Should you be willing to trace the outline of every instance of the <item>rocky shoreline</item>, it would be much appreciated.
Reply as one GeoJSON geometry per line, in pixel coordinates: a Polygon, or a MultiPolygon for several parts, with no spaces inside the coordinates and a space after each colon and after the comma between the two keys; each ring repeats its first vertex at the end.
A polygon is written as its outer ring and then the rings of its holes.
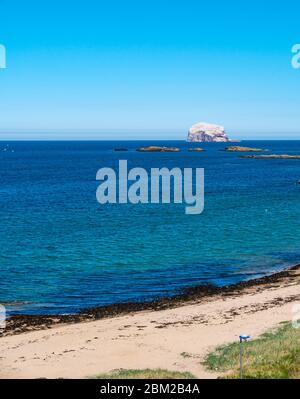
{"type": "Polygon", "coordinates": [[[174,308],[201,301],[208,297],[236,295],[242,294],[246,290],[252,287],[264,286],[269,289],[274,285],[289,283],[293,280],[293,276],[294,272],[300,270],[300,264],[276,273],[259,278],[249,280],[234,284],[221,287],[210,285],[203,285],[187,288],[178,294],[173,296],[159,298],[155,300],[146,302],[136,302],[120,303],[92,308],[86,309],[76,314],[64,315],[13,315],[7,320],[5,329],[0,331],[0,336],[14,335],[36,330],[45,330],[63,324],[71,324],[115,317],[141,311],[157,311],[174,308]]]}

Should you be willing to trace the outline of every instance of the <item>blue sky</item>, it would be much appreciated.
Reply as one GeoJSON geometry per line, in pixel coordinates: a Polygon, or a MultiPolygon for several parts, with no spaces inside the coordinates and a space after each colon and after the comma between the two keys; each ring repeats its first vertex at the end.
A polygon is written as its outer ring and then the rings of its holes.
{"type": "Polygon", "coordinates": [[[0,139],[27,138],[31,139],[66,138],[108,139],[131,138],[185,138],[188,127],[197,122],[204,121],[223,124],[230,136],[245,138],[300,138],[300,71],[291,68],[292,46],[300,41],[300,29],[299,24],[300,6],[298,1],[273,2],[209,1],[105,1],[98,0],[45,2],[29,0],[24,1],[0,0],[0,43],[5,45],[7,52],[7,69],[0,69],[0,139]]]}

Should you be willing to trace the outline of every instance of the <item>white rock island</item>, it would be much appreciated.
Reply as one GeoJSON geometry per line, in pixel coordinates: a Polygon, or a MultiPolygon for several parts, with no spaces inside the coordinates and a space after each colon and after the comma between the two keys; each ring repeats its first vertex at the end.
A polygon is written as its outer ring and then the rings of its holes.
{"type": "Polygon", "coordinates": [[[194,125],[189,129],[188,134],[187,141],[192,142],[229,142],[231,141],[225,133],[225,128],[222,126],[214,124],[210,124],[205,122],[201,122],[194,125]]]}

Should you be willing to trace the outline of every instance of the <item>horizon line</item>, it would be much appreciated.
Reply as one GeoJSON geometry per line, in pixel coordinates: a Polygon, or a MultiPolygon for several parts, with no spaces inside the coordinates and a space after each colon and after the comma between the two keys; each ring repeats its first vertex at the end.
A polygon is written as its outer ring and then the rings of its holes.
{"type": "MultiPolygon", "coordinates": [[[[0,142],[14,141],[25,142],[54,142],[61,141],[70,142],[74,141],[79,142],[86,142],[105,141],[109,142],[110,141],[114,142],[125,141],[181,141],[191,143],[185,139],[172,139],[168,138],[164,139],[160,138],[152,138],[154,139],[147,138],[143,139],[135,138],[129,139],[131,138],[110,139],[86,138],[88,139],[81,138],[75,139],[77,138],[61,138],[63,139],[55,138],[49,138],[45,139],[41,138],[37,139],[31,138],[26,139],[26,138],[22,139],[18,138],[4,139],[0,138],[0,142]]],[[[300,137],[298,138],[281,138],[275,137],[273,138],[250,138],[232,139],[227,142],[210,142],[206,141],[193,142],[196,143],[216,143],[220,144],[225,143],[231,143],[245,141],[300,141],[300,137]]]]}

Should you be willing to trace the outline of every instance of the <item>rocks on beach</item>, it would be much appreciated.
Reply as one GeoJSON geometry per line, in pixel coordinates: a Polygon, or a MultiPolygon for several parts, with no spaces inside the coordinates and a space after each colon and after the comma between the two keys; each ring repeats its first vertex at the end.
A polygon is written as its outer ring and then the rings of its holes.
{"type": "Polygon", "coordinates": [[[179,148],[175,147],[167,147],[153,146],[149,146],[147,147],[141,147],[137,149],[137,151],[142,152],[179,152],[180,150],[179,148]]]}
{"type": "Polygon", "coordinates": [[[194,125],[189,129],[188,134],[187,141],[192,142],[229,142],[231,141],[225,133],[225,128],[222,126],[205,122],[201,122],[194,125]]]}
{"type": "Polygon", "coordinates": [[[239,146],[229,146],[225,148],[225,151],[232,152],[254,152],[269,151],[265,149],[251,147],[239,146]]]}

